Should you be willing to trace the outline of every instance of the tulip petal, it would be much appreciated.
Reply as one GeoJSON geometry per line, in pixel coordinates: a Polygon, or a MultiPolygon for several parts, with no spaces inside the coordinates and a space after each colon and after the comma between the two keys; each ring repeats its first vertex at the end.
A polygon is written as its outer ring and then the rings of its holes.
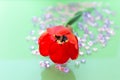
{"type": "Polygon", "coordinates": [[[66,63],[70,57],[70,54],[68,52],[69,48],[69,44],[68,43],[60,44],[59,44],[55,42],[55,43],[52,44],[49,51],[50,53],[50,57],[53,62],[60,64],[66,63]]]}
{"type": "Polygon", "coordinates": [[[68,28],[61,26],[54,26],[56,27],[49,28],[48,27],[47,32],[52,35],[56,35],[60,36],[65,35],[71,33],[71,32],[68,28]]]}
{"type": "Polygon", "coordinates": [[[69,48],[70,52],[68,52],[72,54],[70,56],[71,58],[73,60],[77,59],[79,50],[77,46],[77,49],[74,44],[70,44],[72,45],[69,45],[69,48]]]}
{"type": "Polygon", "coordinates": [[[40,36],[40,37],[38,41],[40,54],[43,56],[48,56],[49,54],[49,48],[52,43],[53,42],[54,42],[50,35],[46,32],[44,33],[40,36]]]}
{"type": "Polygon", "coordinates": [[[78,41],[77,37],[73,34],[68,34],[66,35],[70,43],[74,44],[77,50],[78,48],[78,41]]]}

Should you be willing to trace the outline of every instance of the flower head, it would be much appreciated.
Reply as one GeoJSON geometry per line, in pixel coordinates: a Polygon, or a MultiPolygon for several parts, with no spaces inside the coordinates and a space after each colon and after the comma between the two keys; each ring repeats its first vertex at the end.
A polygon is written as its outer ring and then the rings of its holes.
{"type": "Polygon", "coordinates": [[[67,62],[70,59],[74,60],[75,59],[78,57],[78,42],[77,38],[72,32],[69,28],[62,26],[56,26],[54,27],[48,28],[47,31],[42,34],[38,40],[39,47],[39,51],[42,56],[49,56],[51,60],[55,63],[59,64],[63,64],[67,62]]]}

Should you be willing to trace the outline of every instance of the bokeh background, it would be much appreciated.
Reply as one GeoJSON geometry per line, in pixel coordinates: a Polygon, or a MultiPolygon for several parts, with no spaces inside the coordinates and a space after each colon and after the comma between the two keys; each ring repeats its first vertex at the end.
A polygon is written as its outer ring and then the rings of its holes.
{"type": "Polygon", "coordinates": [[[33,30],[33,25],[31,21],[32,16],[40,16],[40,14],[44,11],[40,10],[43,9],[48,6],[55,5],[60,2],[61,3],[66,4],[72,2],[91,2],[95,1],[98,2],[109,3],[111,8],[116,12],[116,16],[113,16],[115,22],[119,27],[120,25],[120,9],[119,11],[120,5],[120,0],[0,0],[0,80],[120,80],[120,33],[120,29],[119,29],[115,31],[116,33],[109,42],[109,44],[104,48],[98,52],[87,57],[87,63],[85,64],[81,64],[79,68],[75,68],[74,65],[69,66],[71,70],[71,72],[67,74],[57,71],[52,67],[50,68],[52,69],[45,69],[40,67],[38,63],[41,58],[41,57],[32,55],[28,48],[29,46],[25,39],[25,38],[29,33],[32,28],[33,30]]]}

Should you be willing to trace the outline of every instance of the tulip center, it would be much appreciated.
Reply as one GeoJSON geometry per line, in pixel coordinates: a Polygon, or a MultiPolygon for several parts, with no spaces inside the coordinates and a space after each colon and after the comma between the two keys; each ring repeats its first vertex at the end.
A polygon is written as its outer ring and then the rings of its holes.
{"type": "Polygon", "coordinates": [[[68,41],[67,37],[65,35],[61,36],[59,36],[55,35],[56,41],[60,44],[64,43],[68,41]]]}

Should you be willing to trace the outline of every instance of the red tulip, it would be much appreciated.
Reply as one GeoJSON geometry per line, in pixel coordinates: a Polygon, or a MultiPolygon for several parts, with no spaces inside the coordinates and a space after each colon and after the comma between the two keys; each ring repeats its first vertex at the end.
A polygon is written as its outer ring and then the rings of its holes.
{"type": "Polygon", "coordinates": [[[78,46],[78,42],[77,38],[72,32],[69,28],[62,26],[57,26],[49,28],[48,27],[47,31],[42,34],[38,40],[39,47],[39,51],[42,56],[49,56],[51,60],[55,63],[59,64],[63,64],[67,62],[70,59],[75,60],[78,56],[79,49],[78,46]]]}

